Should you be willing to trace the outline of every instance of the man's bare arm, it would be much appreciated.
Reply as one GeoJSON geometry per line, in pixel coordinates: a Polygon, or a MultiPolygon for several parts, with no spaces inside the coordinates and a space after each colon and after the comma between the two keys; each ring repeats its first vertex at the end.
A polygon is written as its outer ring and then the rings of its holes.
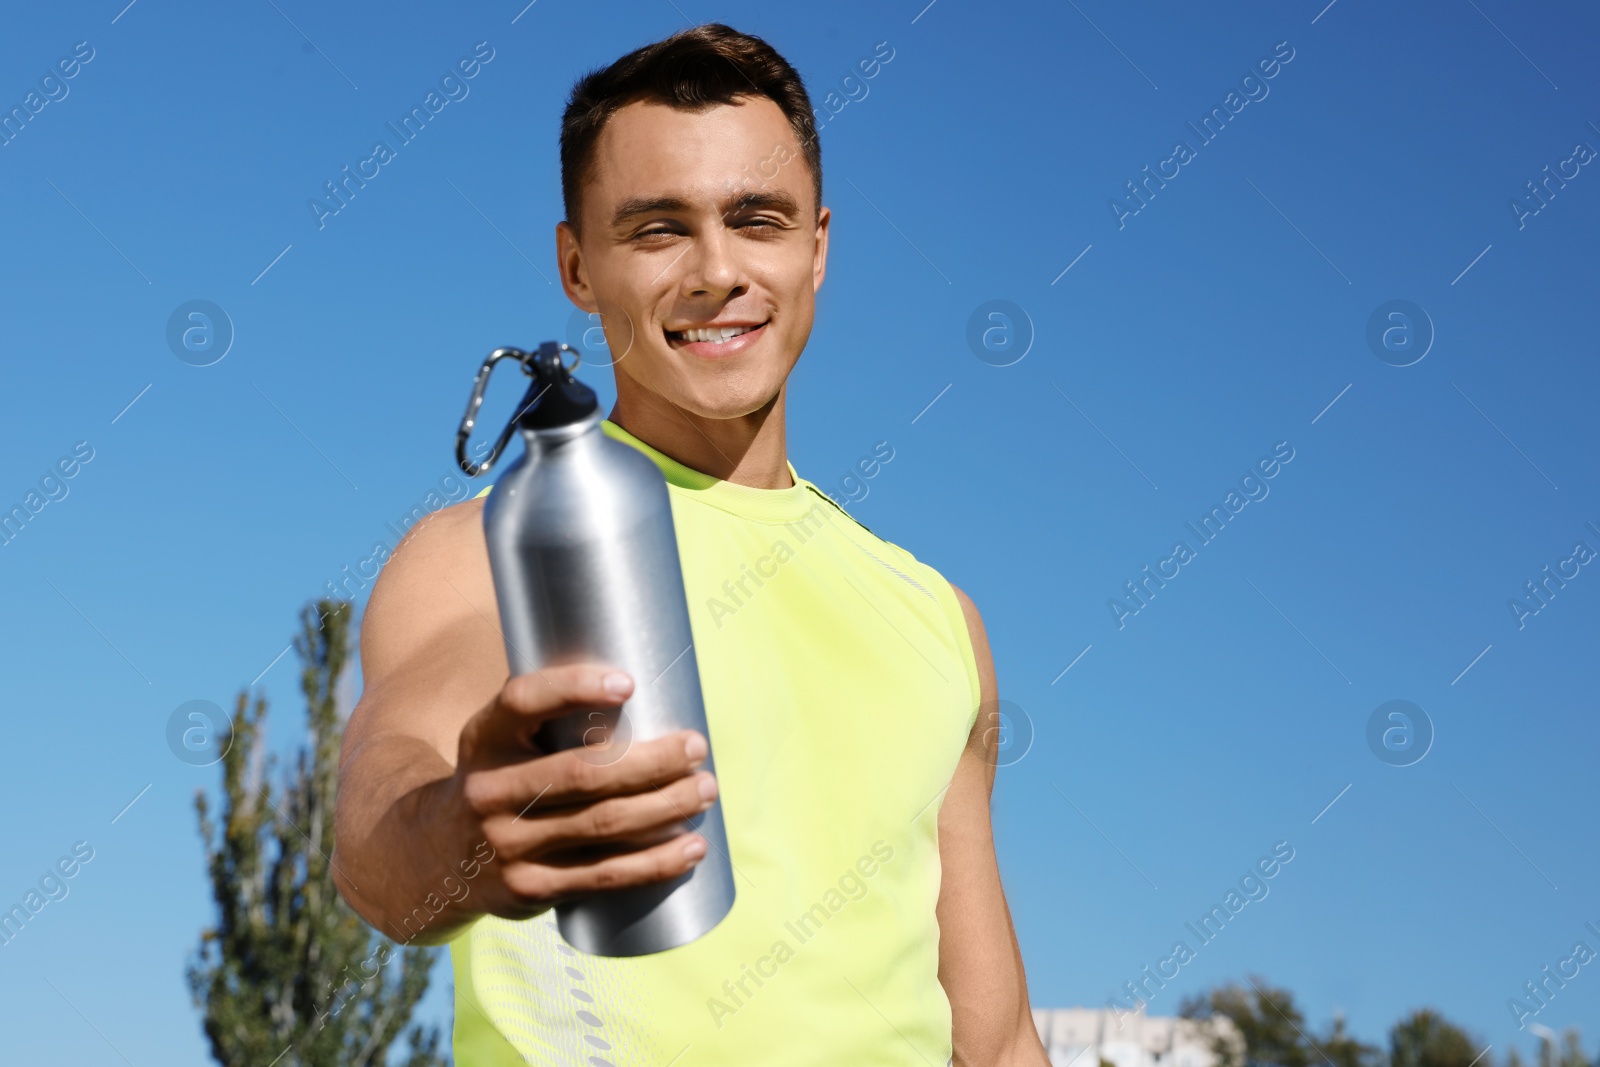
{"type": "Polygon", "coordinates": [[[936,912],[940,928],[939,978],[951,1004],[955,1065],[1049,1065],[1049,1059],[1033,1024],[1022,959],[1001,884],[992,836],[990,800],[996,771],[999,721],[996,677],[983,623],[976,607],[961,589],[954,589],[964,613],[977,662],[981,691],[979,713],[939,813],[939,834],[942,880],[936,912]]]}
{"type": "Polygon", "coordinates": [[[577,708],[619,704],[631,691],[631,678],[620,693],[604,690],[605,664],[573,664],[510,678],[482,529],[481,500],[445,508],[410,531],[378,578],[363,620],[360,649],[365,688],[344,732],[336,819],[335,882],[349,904],[379,931],[401,943],[439,944],[484,913],[521,919],[594,891],[675,877],[695,864],[706,847],[699,835],[662,836],[676,823],[709,805],[716,792],[711,774],[695,771],[705,751],[704,737],[689,730],[634,744],[623,755],[600,759],[581,751],[546,753],[531,740],[542,721],[577,708]]]}

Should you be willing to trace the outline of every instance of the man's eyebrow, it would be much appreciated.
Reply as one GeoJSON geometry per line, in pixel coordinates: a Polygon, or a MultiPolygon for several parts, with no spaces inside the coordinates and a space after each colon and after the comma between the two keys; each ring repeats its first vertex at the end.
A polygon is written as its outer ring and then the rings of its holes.
{"type": "Polygon", "coordinates": [[[674,196],[656,196],[654,197],[633,197],[626,199],[619,204],[613,216],[612,225],[619,225],[631,218],[639,215],[657,212],[685,212],[689,207],[686,201],[674,196]]]}
{"type": "MultiPolygon", "coordinates": [[[[683,213],[691,210],[691,205],[682,198],[670,195],[627,198],[619,204],[613,216],[612,225],[619,226],[637,216],[654,213],[683,213]]],[[[799,213],[799,203],[788,193],[780,190],[752,191],[741,194],[724,208],[724,216],[740,211],[767,209],[794,215],[799,213]]]]}
{"type": "Polygon", "coordinates": [[[768,209],[794,215],[799,213],[799,206],[795,198],[786,192],[778,190],[750,191],[743,194],[731,205],[725,209],[725,214],[731,214],[736,211],[755,209],[768,209]]]}

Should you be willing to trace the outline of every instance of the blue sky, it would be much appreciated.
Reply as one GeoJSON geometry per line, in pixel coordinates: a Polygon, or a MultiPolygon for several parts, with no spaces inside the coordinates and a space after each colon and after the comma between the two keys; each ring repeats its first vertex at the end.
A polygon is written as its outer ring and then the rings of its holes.
{"type": "MultiPolygon", "coordinates": [[[[559,111],[574,76],[692,22],[721,20],[769,39],[838,110],[822,131],[833,254],[814,333],[790,384],[790,460],[830,489],[880,440],[895,448],[852,512],[966,589],[984,613],[1001,683],[1032,743],[997,775],[998,851],[1036,1006],[1104,1005],[1281,840],[1295,855],[1150,1003],[1151,1012],[1248,970],[1294,990],[1319,1029],[1339,1010],[1370,1041],[1407,1010],[1433,1004],[1496,1049],[1535,1047],[1506,1002],[1600,923],[1600,863],[1593,846],[1600,571],[1573,549],[1600,550],[1592,309],[1600,196],[1596,14],[1590,5],[1244,3],[1217,10],[1111,3],[711,5],[678,2],[315,6],[296,0],[217,6],[114,0],[18,9],[0,40],[0,105],[53,95],[2,147],[0,501],[8,510],[86,441],[50,500],[0,551],[7,742],[0,750],[0,897],[9,906],[81,840],[94,854],[0,956],[0,1058],[7,1062],[206,1063],[181,969],[210,913],[191,796],[218,776],[173,758],[165,724],[189,700],[227,705],[252,680],[269,696],[279,746],[298,730],[295,613],[453,471],[453,437],[476,364],[491,348],[567,335],[571,307],[552,283],[559,111]],[[482,41],[493,57],[336,215],[306,205],[482,41]],[[1433,740],[1418,762],[1369,749],[1368,719],[1393,699],[1421,708],[1433,740]],[[192,300],[219,307],[234,336],[222,359],[175,356],[167,323],[192,300]],[[1519,621],[1508,603],[1548,567],[1567,583],[1519,621]],[[1141,606],[1123,591],[1148,566],[1174,575],[1141,606]],[[1209,544],[1187,530],[1214,506],[1239,508],[1209,544]],[[841,83],[883,41],[894,54],[869,82],[841,83]],[[1390,341],[1369,345],[1369,319],[1406,300],[1390,341]],[[1139,203],[1124,190],[1146,168],[1170,176],[1139,203]],[[1279,444],[1292,459],[1226,497],[1279,444]],[[1206,144],[1189,126],[1216,108],[1228,119],[1206,144]]],[[[1600,977],[1585,966],[1532,1021],[1558,1028],[1596,1018],[1600,977]]],[[[449,1020],[442,970],[426,1014],[449,1020]]],[[[499,427],[512,400],[486,405],[484,425],[499,427]]]]}

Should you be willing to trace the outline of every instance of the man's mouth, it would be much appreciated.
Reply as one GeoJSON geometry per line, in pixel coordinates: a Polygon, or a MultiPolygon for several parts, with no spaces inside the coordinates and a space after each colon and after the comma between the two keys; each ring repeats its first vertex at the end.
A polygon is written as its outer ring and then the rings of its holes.
{"type": "Polygon", "coordinates": [[[681,330],[665,330],[668,340],[677,343],[706,343],[719,345],[764,327],[765,322],[760,323],[739,323],[685,328],[681,330]]]}

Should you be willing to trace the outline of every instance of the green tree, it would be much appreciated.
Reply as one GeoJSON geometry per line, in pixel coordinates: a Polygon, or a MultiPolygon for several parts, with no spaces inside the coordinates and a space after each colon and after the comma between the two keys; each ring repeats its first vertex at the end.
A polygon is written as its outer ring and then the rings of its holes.
{"type": "Polygon", "coordinates": [[[1251,974],[1243,987],[1233,982],[1181,1001],[1178,1014],[1191,1018],[1226,1017],[1232,1021],[1242,1039],[1242,1050],[1219,1037],[1213,1041],[1212,1050],[1221,1067],[1385,1067],[1381,1048],[1362,1042],[1349,1033],[1342,1013],[1336,1013],[1331,1026],[1320,1039],[1312,1038],[1303,1014],[1287,989],[1273,987],[1264,977],[1251,974]]]}
{"type": "Polygon", "coordinates": [[[1414,1012],[1396,1024],[1390,1031],[1390,1067],[1471,1067],[1477,1060],[1483,1047],[1460,1028],[1431,1008],[1425,1008],[1414,1012]]]}
{"type": "Polygon", "coordinates": [[[1563,1031],[1562,1049],[1557,1062],[1557,1067],[1591,1067],[1591,1062],[1583,1051],[1581,1045],[1581,1030],[1577,1027],[1571,1027],[1563,1031]]]}
{"type": "MultiPolygon", "coordinates": [[[[406,1028],[415,1005],[425,993],[437,950],[408,946],[393,954],[393,941],[374,933],[337,893],[332,877],[336,775],[343,727],[334,692],[349,657],[351,606],[343,601],[322,600],[303,609],[295,646],[302,664],[301,685],[307,704],[309,743],[297,747],[292,772],[276,790],[270,780],[277,761],[265,748],[266,700],[258,695],[252,707],[242,690],[222,763],[221,826],[213,823],[204,791],[197,791],[195,803],[217,915],[187,967],[187,979],[215,1060],[225,1067],[381,1067],[406,1028]]],[[[443,1067],[439,1028],[413,1025],[407,1033],[406,1067],[443,1067]]]]}
{"type": "MultiPolygon", "coordinates": [[[[1568,1027],[1560,1036],[1560,1046],[1558,1050],[1556,1032],[1539,1024],[1531,1024],[1528,1028],[1541,1038],[1538,1053],[1538,1067],[1592,1067],[1592,1063],[1582,1049],[1581,1030],[1577,1027],[1568,1027]]],[[[1514,1047],[1508,1051],[1506,1062],[1508,1067],[1523,1067],[1523,1060],[1514,1047]]]]}
{"type": "Polygon", "coordinates": [[[1288,990],[1273,987],[1260,975],[1250,975],[1245,987],[1231,982],[1204,993],[1185,998],[1179,1003],[1179,1016],[1204,1020],[1219,1015],[1230,1018],[1243,1038],[1243,1052],[1218,1038],[1212,1048],[1221,1067],[1307,1067],[1324,1062],[1320,1052],[1305,1035],[1305,1020],[1288,990]]]}
{"type": "Polygon", "coordinates": [[[1321,1039],[1320,1050],[1327,1062],[1335,1067],[1383,1067],[1383,1054],[1379,1046],[1363,1043],[1348,1033],[1343,1013],[1336,1013],[1331,1028],[1321,1039]]]}

